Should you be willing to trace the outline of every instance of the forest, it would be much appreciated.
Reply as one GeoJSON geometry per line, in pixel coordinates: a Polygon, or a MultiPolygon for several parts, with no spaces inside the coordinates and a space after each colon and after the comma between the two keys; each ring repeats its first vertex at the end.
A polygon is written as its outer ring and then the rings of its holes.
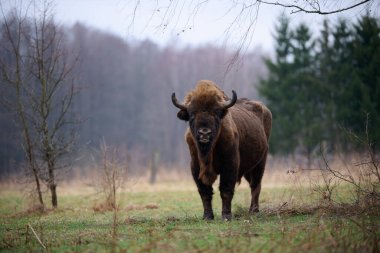
{"type": "Polygon", "coordinates": [[[378,68],[380,61],[380,31],[379,20],[367,14],[354,22],[342,19],[333,24],[326,19],[319,33],[314,35],[305,23],[295,27],[290,27],[288,17],[281,17],[276,27],[276,55],[274,59],[266,58],[265,62],[269,75],[260,81],[258,88],[260,95],[264,99],[274,115],[274,125],[271,140],[271,153],[289,154],[300,152],[308,157],[319,152],[322,145],[328,153],[345,153],[360,152],[363,147],[363,142],[368,142],[374,151],[379,150],[380,127],[380,73],[378,68]]]}
{"type": "MultiPolygon", "coordinates": [[[[174,91],[180,99],[201,79],[213,80],[229,95],[234,88],[239,96],[263,101],[272,110],[274,122],[270,148],[270,153],[282,156],[298,154],[305,155],[309,161],[318,154],[322,145],[328,153],[356,151],[358,146],[348,138],[351,132],[360,139],[368,136],[374,150],[378,149],[380,114],[380,73],[378,69],[380,58],[380,32],[379,20],[368,14],[352,21],[342,19],[335,23],[326,20],[318,32],[311,31],[305,23],[292,28],[286,15],[279,17],[274,36],[276,43],[274,53],[264,52],[259,48],[245,52],[238,62],[231,62],[236,53],[223,47],[209,45],[178,47],[175,42],[162,48],[151,41],[131,41],[78,23],[71,27],[63,27],[56,24],[52,15],[47,21],[60,35],[65,61],[70,67],[70,81],[75,90],[70,108],[65,116],[76,122],[62,131],[71,132],[73,144],[65,155],[72,169],[91,166],[91,162],[97,155],[102,142],[117,148],[120,156],[128,162],[131,173],[141,173],[148,165],[154,154],[158,154],[160,164],[167,168],[186,168],[189,162],[188,153],[183,135],[187,125],[176,118],[176,111],[169,98],[174,91]]],[[[1,85],[2,103],[0,110],[0,174],[4,176],[19,172],[25,160],[25,148],[22,144],[22,132],[17,112],[11,104],[16,89],[8,84],[3,72],[1,85]]],[[[21,30],[25,38],[20,42],[26,59],[29,50],[33,49],[33,19],[23,22],[22,27],[16,25],[14,13],[10,12],[6,16],[10,22],[7,30],[3,21],[0,36],[2,48],[0,52],[1,65],[11,69],[15,62],[10,53],[12,49],[9,37],[21,30]]],[[[34,107],[28,102],[24,107],[34,107]]]]}

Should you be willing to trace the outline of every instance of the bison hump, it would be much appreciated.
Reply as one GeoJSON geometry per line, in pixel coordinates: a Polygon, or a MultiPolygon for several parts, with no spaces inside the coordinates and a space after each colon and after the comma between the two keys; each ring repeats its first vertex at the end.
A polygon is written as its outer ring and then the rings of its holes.
{"type": "Polygon", "coordinates": [[[246,99],[247,98],[242,98],[244,99],[240,99],[239,104],[247,110],[254,113],[255,114],[261,118],[263,114],[263,107],[262,103],[246,99]]]}
{"type": "Polygon", "coordinates": [[[252,113],[257,117],[259,118],[263,125],[264,129],[267,138],[268,140],[270,135],[272,124],[272,115],[269,109],[264,105],[260,102],[255,101],[246,99],[247,98],[241,98],[243,99],[239,99],[238,104],[246,110],[252,113]]]}

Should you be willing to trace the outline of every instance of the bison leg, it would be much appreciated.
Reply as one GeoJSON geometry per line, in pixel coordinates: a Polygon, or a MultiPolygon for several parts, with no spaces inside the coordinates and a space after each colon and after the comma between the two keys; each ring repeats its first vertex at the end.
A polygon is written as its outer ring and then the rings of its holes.
{"type": "Polygon", "coordinates": [[[231,209],[231,204],[234,193],[234,189],[236,180],[236,176],[232,173],[227,173],[230,175],[227,175],[223,173],[221,173],[220,178],[220,186],[219,186],[221,198],[222,198],[222,219],[225,220],[231,220],[232,216],[231,209]]]}
{"type": "Polygon", "coordinates": [[[214,218],[214,216],[212,206],[212,199],[213,191],[212,186],[208,186],[204,185],[204,187],[198,188],[202,201],[204,209],[203,219],[208,220],[213,220],[214,218]]]}
{"type": "Polygon", "coordinates": [[[212,200],[213,190],[212,186],[205,185],[200,181],[198,182],[196,182],[201,199],[203,204],[204,210],[203,219],[208,220],[213,220],[214,218],[214,216],[212,206],[212,200]]]}
{"type": "Polygon", "coordinates": [[[199,176],[199,171],[192,169],[193,175],[194,180],[197,186],[202,202],[204,209],[203,219],[207,220],[211,220],[215,218],[214,217],[212,206],[212,200],[213,190],[212,186],[206,185],[198,178],[199,176]]]}
{"type": "Polygon", "coordinates": [[[251,187],[251,203],[249,211],[250,214],[253,214],[255,212],[259,212],[259,197],[261,189],[261,183],[260,183],[255,187],[251,187]]]}
{"type": "Polygon", "coordinates": [[[250,206],[249,213],[252,214],[256,212],[259,212],[259,198],[261,190],[261,182],[263,175],[265,167],[266,161],[266,154],[265,154],[262,160],[249,174],[245,174],[244,176],[249,183],[250,184],[251,192],[251,202],[250,206]]]}
{"type": "Polygon", "coordinates": [[[231,204],[234,193],[233,191],[221,191],[222,205],[222,219],[225,220],[231,220],[232,216],[231,209],[231,204]]]}
{"type": "Polygon", "coordinates": [[[251,202],[249,210],[249,213],[252,214],[255,212],[259,212],[259,197],[261,190],[261,177],[259,181],[258,179],[258,175],[257,170],[256,172],[252,172],[249,174],[245,174],[244,176],[249,183],[250,184],[251,192],[251,202]]]}

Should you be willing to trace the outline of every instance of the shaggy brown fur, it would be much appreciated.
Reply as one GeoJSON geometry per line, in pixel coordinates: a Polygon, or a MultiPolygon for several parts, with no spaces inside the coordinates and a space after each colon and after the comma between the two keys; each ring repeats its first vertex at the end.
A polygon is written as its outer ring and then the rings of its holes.
{"type": "Polygon", "coordinates": [[[224,93],[216,84],[211,81],[207,80],[202,80],[197,83],[197,84],[195,88],[186,95],[184,101],[185,105],[190,105],[190,103],[196,103],[198,106],[203,107],[207,107],[212,106],[216,104],[222,104],[227,98],[227,97],[224,93]]]}
{"type": "MultiPolygon", "coordinates": [[[[228,99],[224,93],[216,84],[211,81],[207,80],[200,80],[197,84],[194,90],[190,91],[185,98],[185,105],[196,104],[199,109],[204,110],[212,108],[216,105],[220,105],[228,99]]],[[[200,169],[199,178],[204,184],[208,185],[212,185],[216,179],[217,175],[212,167],[213,159],[213,153],[210,153],[206,159],[201,158],[201,153],[197,152],[197,158],[200,164],[200,169]]],[[[192,148],[196,149],[195,141],[189,129],[188,130],[185,136],[187,143],[192,146],[192,148]]]]}
{"type": "Polygon", "coordinates": [[[234,192],[235,184],[241,181],[242,176],[250,183],[252,196],[250,212],[258,211],[258,202],[261,186],[261,181],[265,167],[272,117],[270,111],[261,103],[246,99],[238,99],[234,105],[228,109],[222,106],[229,99],[220,88],[211,81],[204,80],[197,83],[195,88],[186,95],[184,105],[178,114],[178,118],[189,121],[189,128],[186,132],[185,137],[189,147],[191,158],[191,165],[192,173],[202,199],[204,207],[204,218],[209,219],[213,218],[211,202],[213,192],[212,185],[220,174],[220,190],[223,204],[222,213],[223,218],[231,219],[231,202],[234,192]],[[210,142],[199,140],[205,128],[208,132],[210,142]]]}

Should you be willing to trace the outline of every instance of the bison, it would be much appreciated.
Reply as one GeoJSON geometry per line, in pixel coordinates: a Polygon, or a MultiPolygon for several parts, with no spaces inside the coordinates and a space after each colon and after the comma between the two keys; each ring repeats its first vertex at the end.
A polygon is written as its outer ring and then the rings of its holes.
{"type": "Polygon", "coordinates": [[[222,90],[212,81],[202,80],[197,83],[196,87],[185,96],[184,103],[179,102],[173,92],[172,97],[172,103],[180,110],[176,116],[180,119],[189,122],[189,127],[184,135],[188,145],[191,157],[191,171],[202,201],[204,209],[203,219],[210,220],[215,218],[212,207],[213,183],[220,174],[220,183],[219,188],[222,201],[222,218],[229,221],[232,217],[231,204],[236,183],[240,183],[243,176],[249,183],[251,190],[251,201],[249,213],[259,212],[259,198],[261,187],[261,182],[265,167],[268,150],[268,141],[270,134],[272,122],[272,115],[268,108],[261,103],[243,98],[237,99],[236,91],[232,91],[232,99],[228,98],[222,90]]]}

